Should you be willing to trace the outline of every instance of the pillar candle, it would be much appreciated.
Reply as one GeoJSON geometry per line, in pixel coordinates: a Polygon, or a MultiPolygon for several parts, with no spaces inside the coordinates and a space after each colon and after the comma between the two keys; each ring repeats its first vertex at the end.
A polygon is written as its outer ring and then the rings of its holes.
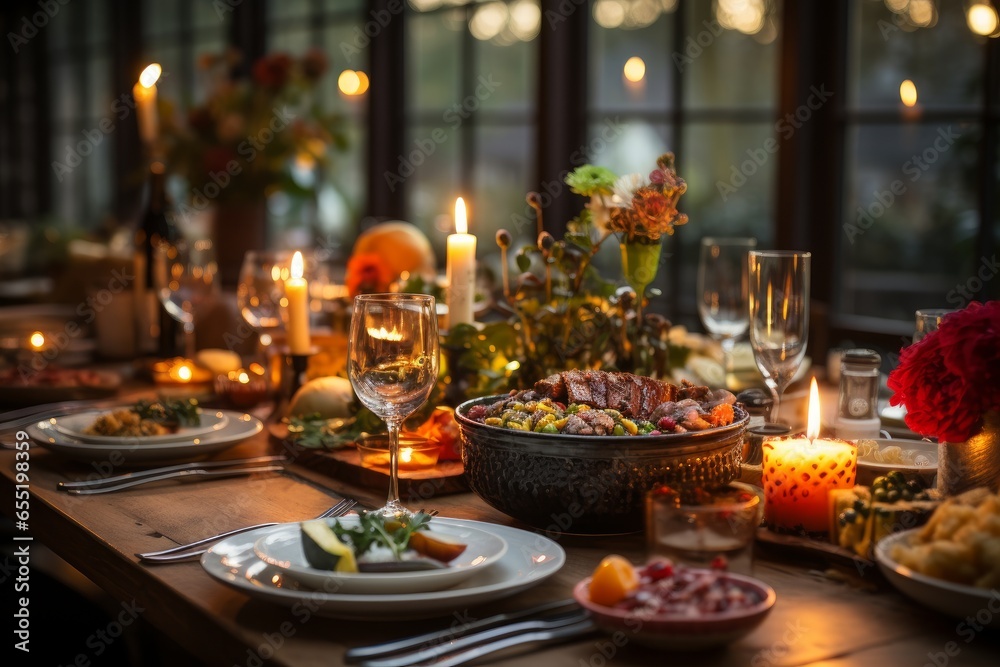
{"type": "Polygon", "coordinates": [[[304,266],[301,252],[296,251],[293,256],[290,269],[290,276],[285,282],[285,291],[287,314],[287,337],[290,353],[296,355],[308,355],[311,347],[309,324],[308,291],[308,282],[303,278],[304,266]]]}
{"type": "Polygon", "coordinates": [[[809,416],[806,434],[767,440],[763,443],[762,481],[765,497],[765,521],[769,528],[778,532],[821,534],[829,531],[829,492],[834,489],[850,489],[855,485],[857,453],[856,446],[848,441],[819,438],[819,414],[820,408],[816,383],[813,378],[809,402],[809,416]]]}
{"type": "Polygon", "coordinates": [[[155,84],[161,73],[160,65],[153,63],[144,69],[138,81],[133,88],[133,95],[134,99],[140,138],[145,144],[150,145],[154,143],[158,135],[157,89],[155,84]]]}
{"type": "Polygon", "coordinates": [[[472,323],[474,319],[473,314],[476,268],[476,236],[467,233],[467,220],[465,204],[463,198],[457,198],[455,210],[455,221],[456,233],[449,235],[447,241],[447,267],[449,328],[461,323],[472,323]]]}

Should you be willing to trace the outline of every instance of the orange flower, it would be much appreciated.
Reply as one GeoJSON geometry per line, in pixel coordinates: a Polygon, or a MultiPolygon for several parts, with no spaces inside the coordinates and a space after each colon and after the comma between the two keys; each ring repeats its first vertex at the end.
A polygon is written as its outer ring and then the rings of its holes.
{"type": "Polygon", "coordinates": [[[357,254],[350,258],[347,265],[345,282],[351,297],[361,294],[378,293],[387,292],[394,277],[391,271],[377,254],[357,254]]]}

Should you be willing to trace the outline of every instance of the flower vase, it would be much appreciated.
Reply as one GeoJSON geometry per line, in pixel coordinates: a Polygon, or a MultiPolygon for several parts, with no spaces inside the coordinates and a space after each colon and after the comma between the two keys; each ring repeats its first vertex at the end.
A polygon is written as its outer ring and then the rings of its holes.
{"type": "Polygon", "coordinates": [[[942,442],[938,444],[938,474],[937,487],[942,496],[951,496],[976,487],[986,486],[996,490],[1000,480],[1000,413],[992,410],[984,416],[982,429],[966,441],[958,443],[942,442]]]}
{"type": "Polygon", "coordinates": [[[623,273],[626,281],[636,292],[636,301],[637,323],[641,323],[641,312],[646,289],[656,276],[662,247],[659,239],[653,241],[637,239],[623,240],[620,243],[623,273]]]}

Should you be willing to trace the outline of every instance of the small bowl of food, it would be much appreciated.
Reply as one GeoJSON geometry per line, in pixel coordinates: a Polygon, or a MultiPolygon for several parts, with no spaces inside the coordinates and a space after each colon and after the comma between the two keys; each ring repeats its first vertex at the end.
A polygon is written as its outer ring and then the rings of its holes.
{"type": "Polygon", "coordinates": [[[748,634],[763,622],[776,601],[776,594],[770,586],[752,577],[729,573],[721,569],[689,568],[664,559],[654,560],[638,569],[619,555],[603,559],[591,577],[579,582],[574,589],[574,599],[589,612],[596,625],[612,633],[620,632],[642,645],[657,649],[696,651],[729,644],[748,634]]]}
{"type": "Polygon", "coordinates": [[[907,481],[913,480],[919,482],[923,488],[933,487],[938,469],[938,444],[929,441],[896,439],[862,439],[857,441],[857,485],[871,485],[875,479],[892,471],[899,471],[907,481]]]}

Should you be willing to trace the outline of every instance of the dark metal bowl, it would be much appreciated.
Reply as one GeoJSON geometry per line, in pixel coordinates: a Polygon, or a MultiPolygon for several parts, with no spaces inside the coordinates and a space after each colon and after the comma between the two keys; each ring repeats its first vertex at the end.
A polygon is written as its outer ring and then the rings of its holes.
{"type": "Polygon", "coordinates": [[[740,405],[734,406],[736,420],[730,425],[697,432],[648,436],[589,436],[522,432],[475,422],[466,416],[472,406],[500,401],[507,396],[493,396],[466,401],[457,408],[456,415],[464,445],[463,454],[466,477],[471,489],[491,506],[534,527],[553,532],[580,534],[609,534],[640,531],[644,523],[644,494],[661,482],[683,490],[727,484],[739,476],[743,436],[750,416],[740,405]]]}

